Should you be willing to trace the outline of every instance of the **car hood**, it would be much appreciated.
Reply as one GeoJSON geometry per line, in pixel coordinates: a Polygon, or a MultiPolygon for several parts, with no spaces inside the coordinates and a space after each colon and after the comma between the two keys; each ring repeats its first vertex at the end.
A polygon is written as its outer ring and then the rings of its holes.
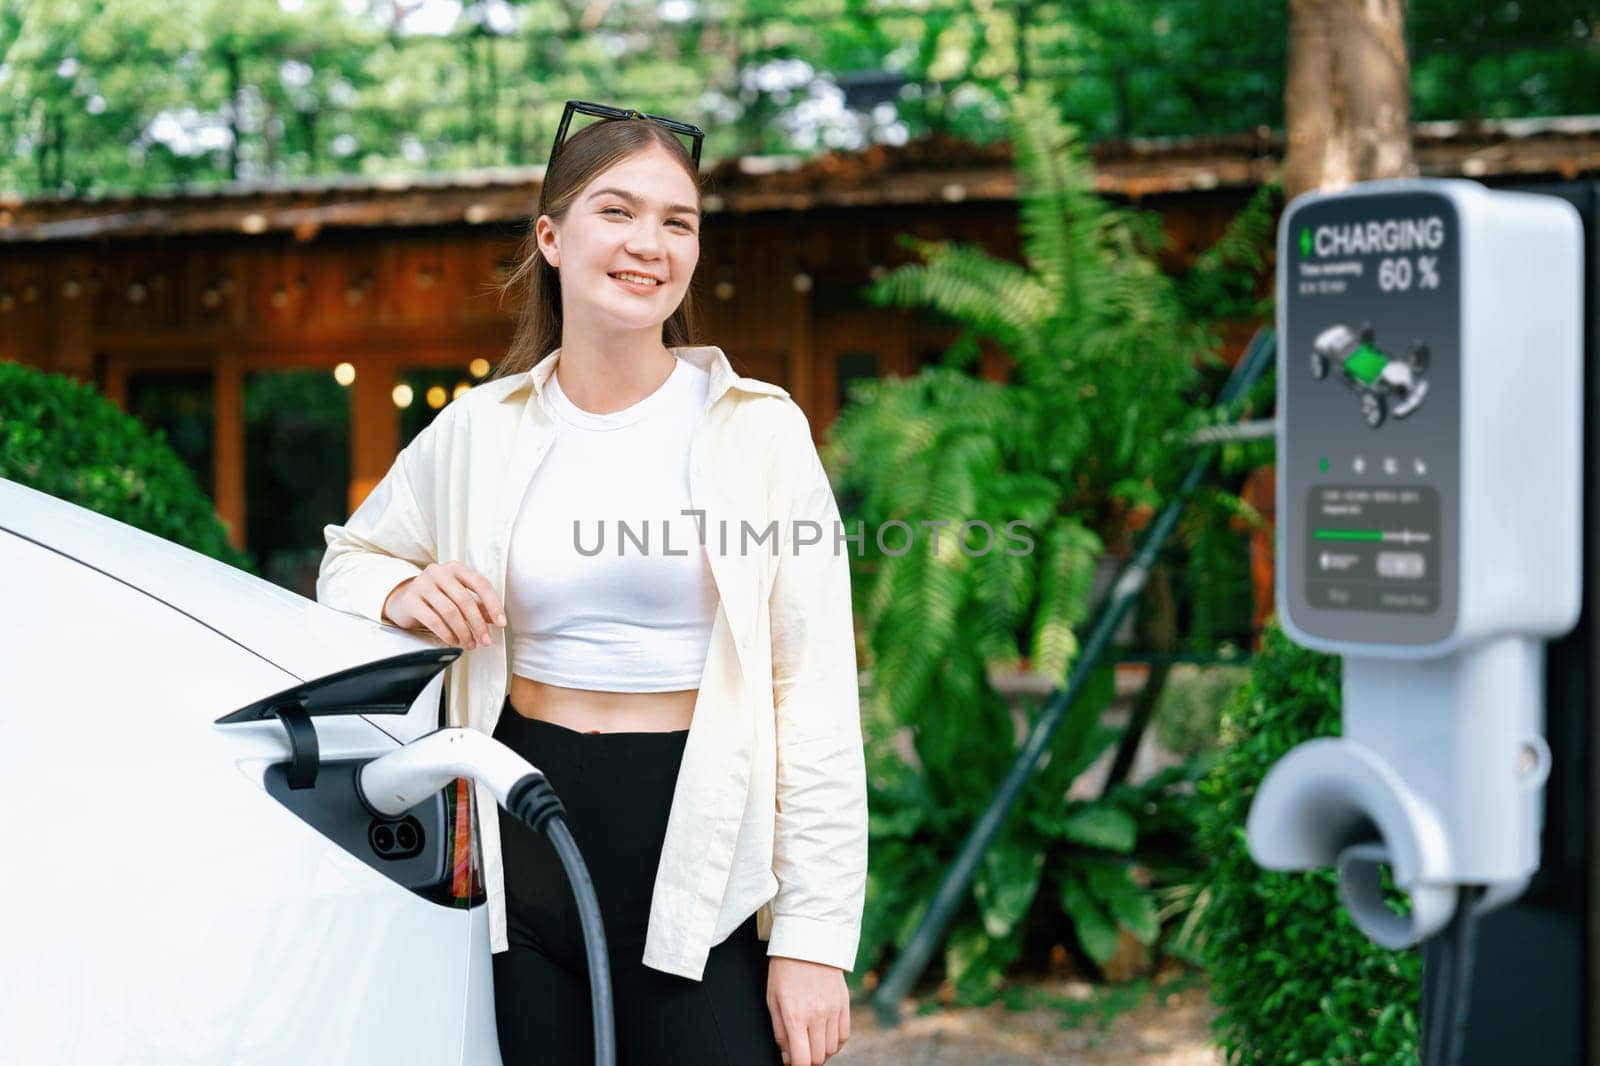
{"type": "Polygon", "coordinates": [[[439,641],[332,609],[251,574],[140,529],[0,477],[0,528],[89,566],[162,601],[248,649],[300,680],[316,679],[341,670],[412,651],[443,646],[439,641]]]}

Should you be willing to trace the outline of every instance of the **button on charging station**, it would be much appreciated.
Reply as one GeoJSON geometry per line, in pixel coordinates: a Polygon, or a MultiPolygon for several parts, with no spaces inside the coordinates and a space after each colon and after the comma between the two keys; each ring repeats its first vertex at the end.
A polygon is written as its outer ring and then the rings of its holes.
{"type": "Polygon", "coordinates": [[[1419,552],[1380,552],[1377,557],[1377,568],[1380,577],[1407,579],[1419,579],[1425,576],[1426,568],[1424,555],[1419,552]]]}

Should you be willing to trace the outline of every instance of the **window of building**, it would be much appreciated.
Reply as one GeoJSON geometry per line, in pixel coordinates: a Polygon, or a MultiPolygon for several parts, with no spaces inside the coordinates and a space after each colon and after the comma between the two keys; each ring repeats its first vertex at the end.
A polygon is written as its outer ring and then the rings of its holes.
{"type": "Polygon", "coordinates": [[[125,409],[151,430],[158,430],[192,473],[201,490],[209,496],[214,496],[214,438],[213,411],[214,375],[208,371],[140,371],[128,373],[125,388],[125,409]]]}
{"type": "Polygon", "coordinates": [[[324,524],[347,516],[350,473],[350,395],[325,368],[259,371],[244,376],[246,549],[261,576],[309,598],[315,598],[315,577],[325,548],[324,524]]]}

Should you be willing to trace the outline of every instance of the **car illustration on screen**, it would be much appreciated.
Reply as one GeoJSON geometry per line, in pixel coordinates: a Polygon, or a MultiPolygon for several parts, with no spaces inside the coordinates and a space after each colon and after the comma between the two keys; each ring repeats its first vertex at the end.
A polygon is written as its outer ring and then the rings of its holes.
{"type": "Polygon", "coordinates": [[[1337,323],[1317,335],[1310,358],[1312,376],[1320,381],[1336,370],[1339,380],[1359,396],[1362,417],[1369,427],[1378,428],[1391,416],[1398,419],[1406,417],[1421,405],[1427,393],[1428,345],[1413,340],[1403,358],[1398,358],[1377,346],[1370,325],[1364,324],[1357,330],[1337,323]]]}
{"type": "Polygon", "coordinates": [[[486,907],[477,870],[476,812],[464,780],[393,817],[366,807],[354,783],[354,768],[438,730],[444,671],[462,650],[327,607],[169,541],[6,479],[0,479],[0,560],[10,609],[0,619],[0,780],[7,782],[16,831],[0,903],[0,1026],[6,1063],[101,1064],[438,1064],[499,1066],[486,907]]]}

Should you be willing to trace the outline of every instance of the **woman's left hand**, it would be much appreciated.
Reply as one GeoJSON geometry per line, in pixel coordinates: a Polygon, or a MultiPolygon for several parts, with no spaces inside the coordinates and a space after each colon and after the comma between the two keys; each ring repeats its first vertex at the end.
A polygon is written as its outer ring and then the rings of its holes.
{"type": "Polygon", "coordinates": [[[850,1035],[850,1007],[848,990],[843,970],[833,966],[781,956],[771,956],[769,962],[766,1001],[783,1061],[790,1066],[821,1066],[845,1044],[850,1035]]]}

